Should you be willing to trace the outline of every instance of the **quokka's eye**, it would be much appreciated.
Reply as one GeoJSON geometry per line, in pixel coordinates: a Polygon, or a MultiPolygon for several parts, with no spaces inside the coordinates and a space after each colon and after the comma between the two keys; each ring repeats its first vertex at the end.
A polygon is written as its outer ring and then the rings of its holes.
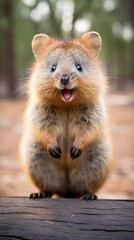
{"type": "Polygon", "coordinates": [[[56,70],[56,66],[54,65],[52,65],[51,70],[51,72],[54,72],[56,70]]]}
{"type": "Polygon", "coordinates": [[[79,63],[77,66],[76,64],[76,67],[78,71],[82,71],[82,67],[79,63]]]}

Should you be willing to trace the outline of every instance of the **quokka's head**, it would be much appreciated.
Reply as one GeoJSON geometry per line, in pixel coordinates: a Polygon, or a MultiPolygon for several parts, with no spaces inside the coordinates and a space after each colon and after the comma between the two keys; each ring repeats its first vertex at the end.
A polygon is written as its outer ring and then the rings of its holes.
{"type": "Polygon", "coordinates": [[[30,93],[32,94],[45,103],[46,102],[54,104],[72,104],[94,102],[100,95],[103,91],[104,87],[104,77],[102,73],[97,59],[99,52],[101,48],[101,38],[99,34],[95,32],[88,32],[77,39],[68,41],[59,41],[49,37],[48,35],[42,34],[37,35],[33,38],[32,45],[32,49],[36,59],[35,67],[33,73],[31,77],[30,86],[30,93]]]}

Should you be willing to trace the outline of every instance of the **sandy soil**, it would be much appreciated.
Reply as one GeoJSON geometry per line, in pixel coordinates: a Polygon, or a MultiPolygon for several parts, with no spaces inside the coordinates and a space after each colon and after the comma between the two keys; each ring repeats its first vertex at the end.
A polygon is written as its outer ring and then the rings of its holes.
{"type": "MultiPolygon", "coordinates": [[[[112,133],[113,143],[115,150],[115,163],[114,168],[110,176],[107,181],[98,193],[99,198],[134,199],[134,131],[134,95],[129,96],[123,95],[111,95],[107,98],[109,117],[110,115],[110,128],[112,133]]],[[[36,192],[37,190],[27,178],[23,172],[21,168],[19,153],[19,147],[21,138],[23,131],[23,126],[24,110],[26,105],[26,101],[22,100],[17,101],[5,100],[1,100],[0,103],[0,174],[1,178],[0,191],[0,195],[9,196],[27,196],[32,192],[36,192]]]]}

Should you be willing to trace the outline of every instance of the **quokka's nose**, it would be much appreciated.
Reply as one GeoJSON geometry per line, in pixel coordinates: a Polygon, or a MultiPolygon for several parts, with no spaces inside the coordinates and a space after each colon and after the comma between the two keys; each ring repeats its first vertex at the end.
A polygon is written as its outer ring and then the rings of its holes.
{"type": "Polygon", "coordinates": [[[68,84],[70,80],[68,75],[67,74],[63,74],[65,75],[62,75],[60,80],[62,84],[67,85],[68,84]]]}

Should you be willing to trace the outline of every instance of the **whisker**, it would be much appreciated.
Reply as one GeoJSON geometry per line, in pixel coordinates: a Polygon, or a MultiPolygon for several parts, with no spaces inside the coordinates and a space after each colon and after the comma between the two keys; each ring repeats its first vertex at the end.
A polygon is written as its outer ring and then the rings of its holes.
{"type": "MultiPolygon", "coordinates": [[[[19,95],[15,97],[15,100],[17,100],[21,98],[21,96],[28,96],[28,91],[22,91],[19,95]]],[[[13,96],[15,93],[14,91],[13,96]]]]}
{"type": "Polygon", "coordinates": [[[77,74],[74,73],[71,73],[70,76],[70,77],[77,74]]]}
{"type": "Polygon", "coordinates": [[[71,76],[71,80],[74,80],[76,76],[72,77],[71,76]]]}

